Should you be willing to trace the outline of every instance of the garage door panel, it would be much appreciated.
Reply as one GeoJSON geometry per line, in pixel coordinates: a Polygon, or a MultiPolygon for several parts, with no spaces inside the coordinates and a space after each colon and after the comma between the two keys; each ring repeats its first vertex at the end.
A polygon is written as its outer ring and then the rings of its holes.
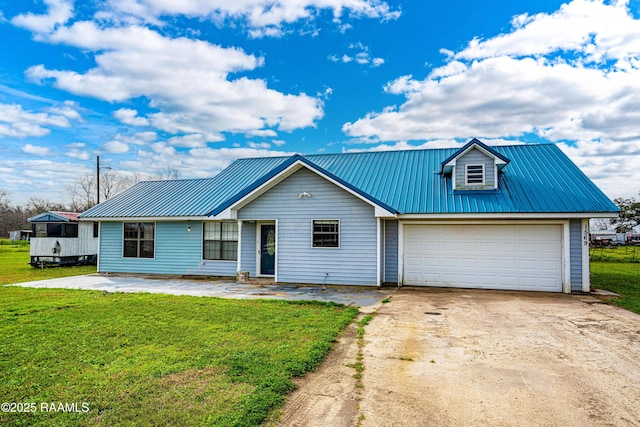
{"type": "Polygon", "coordinates": [[[449,286],[473,288],[516,289],[550,291],[562,291],[562,225],[405,225],[404,234],[404,284],[423,286],[449,286]]]}

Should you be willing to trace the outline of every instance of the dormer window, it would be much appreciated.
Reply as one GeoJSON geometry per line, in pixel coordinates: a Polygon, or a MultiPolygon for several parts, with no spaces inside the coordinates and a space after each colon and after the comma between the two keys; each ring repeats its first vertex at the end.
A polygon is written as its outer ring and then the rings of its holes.
{"type": "Polygon", "coordinates": [[[451,189],[455,192],[459,192],[463,193],[468,190],[471,194],[481,191],[494,191],[498,190],[499,182],[499,177],[504,167],[509,163],[509,159],[500,153],[475,138],[457,151],[456,151],[441,163],[441,173],[443,177],[451,177],[451,189]]]}
{"type": "Polygon", "coordinates": [[[485,181],[484,164],[467,164],[465,171],[465,185],[484,185],[485,181]]]}

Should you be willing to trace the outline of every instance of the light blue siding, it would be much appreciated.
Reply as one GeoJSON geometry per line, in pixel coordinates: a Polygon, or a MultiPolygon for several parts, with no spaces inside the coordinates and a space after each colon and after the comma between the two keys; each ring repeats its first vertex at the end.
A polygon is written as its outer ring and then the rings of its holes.
{"type": "Polygon", "coordinates": [[[326,284],[362,285],[376,286],[376,220],[373,207],[307,169],[301,169],[243,208],[238,211],[238,219],[257,220],[277,220],[277,246],[276,261],[278,281],[283,282],[320,284],[326,279],[326,284]],[[340,220],[340,248],[312,248],[312,223],[314,219],[340,220]],[[296,196],[304,191],[312,194],[311,198],[296,196]]]}
{"type": "Polygon", "coordinates": [[[581,223],[581,219],[572,219],[570,222],[570,274],[571,290],[580,292],[582,289],[582,244],[581,223]]]}
{"type": "Polygon", "coordinates": [[[256,256],[257,252],[256,239],[256,223],[244,221],[242,227],[241,271],[249,272],[251,277],[255,277],[256,273],[256,256]]]}
{"type": "Polygon", "coordinates": [[[394,283],[398,282],[398,220],[385,220],[384,234],[385,249],[384,252],[384,282],[394,283]]]}
{"type": "Polygon", "coordinates": [[[236,261],[202,261],[202,222],[171,221],[169,222],[156,222],[155,239],[155,258],[151,259],[139,258],[126,258],[122,257],[123,233],[123,222],[101,222],[100,257],[100,272],[150,273],[157,274],[195,275],[216,276],[235,276],[236,270],[236,261]],[[188,225],[192,226],[191,231],[187,231],[188,225]]]}
{"type": "Polygon", "coordinates": [[[495,178],[494,180],[495,170],[494,159],[488,156],[479,150],[474,148],[461,157],[456,162],[456,175],[455,179],[456,183],[456,189],[491,189],[495,187],[495,178]],[[470,164],[476,165],[479,164],[484,164],[485,182],[484,186],[475,184],[470,186],[465,185],[465,175],[466,165],[470,164]]]}

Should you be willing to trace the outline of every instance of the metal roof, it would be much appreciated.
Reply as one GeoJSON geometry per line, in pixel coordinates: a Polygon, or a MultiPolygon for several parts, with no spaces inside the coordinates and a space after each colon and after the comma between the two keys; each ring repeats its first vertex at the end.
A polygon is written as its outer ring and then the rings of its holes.
{"type": "Polygon", "coordinates": [[[277,175],[295,161],[302,159],[304,164],[322,172],[359,193],[375,204],[400,214],[527,213],[599,213],[618,212],[615,204],[595,186],[573,162],[554,144],[525,144],[509,146],[495,146],[490,149],[511,162],[500,172],[498,189],[487,191],[453,191],[451,177],[440,174],[443,161],[456,155],[460,150],[454,148],[312,155],[302,156],[257,158],[237,160],[213,178],[203,179],[141,182],[124,192],[83,213],[80,217],[101,218],[126,217],[173,217],[206,216],[217,214],[277,175]]]}
{"type": "Polygon", "coordinates": [[[48,211],[29,218],[28,217],[28,222],[75,222],[79,221],[79,213],[67,212],[52,211],[48,211]]]}

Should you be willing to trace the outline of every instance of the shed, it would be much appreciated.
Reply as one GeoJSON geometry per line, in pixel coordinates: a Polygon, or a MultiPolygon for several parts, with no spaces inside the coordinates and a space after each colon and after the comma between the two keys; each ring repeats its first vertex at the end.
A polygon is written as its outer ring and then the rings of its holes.
{"type": "Polygon", "coordinates": [[[30,265],[35,266],[93,264],[97,261],[99,242],[97,222],[79,221],[79,213],[48,211],[27,219],[32,225],[30,247],[30,265]]]}

